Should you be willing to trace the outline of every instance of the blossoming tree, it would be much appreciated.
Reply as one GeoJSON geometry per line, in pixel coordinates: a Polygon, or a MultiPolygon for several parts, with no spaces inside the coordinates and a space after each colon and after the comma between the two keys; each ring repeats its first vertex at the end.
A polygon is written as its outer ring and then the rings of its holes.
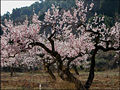
{"type": "MultiPolygon", "coordinates": [[[[11,76],[13,76],[13,70],[15,66],[26,65],[27,65],[27,67],[32,65],[33,67],[33,64],[37,63],[40,60],[36,61],[36,57],[33,57],[39,52],[37,48],[38,47],[32,48],[34,49],[28,50],[31,48],[27,47],[27,45],[30,41],[33,37],[35,39],[32,34],[33,31],[29,32],[27,31],[28,27],[27,27],[28,23],[27,19],[22,26],[22,24],[18,25],[14,25],[12,21],[10,19],[9,21],[5,20],[5,26],[1,25],[2,29],[4,32],[2,36],[1,37],[1,66],[5,67],[6,66],[12,67],[11,68],[11,76]],[[29,39],[30,37],[31,39],[29,39]]],[[[28,28],[32,29],[32,26],[31,26],[28,28]]]]}
{"type": "MultiPolygon", "coordinates": [[[[2,39],[3,47],[8,47],[9,51],[6,52],[8,56],[8,53],[12,54],[13,53],[21,53],[21,51],[30,51],[32,56],[33,55],[39,55],[43,60],[46,65],[48,71],[54,80],[55,76],[52,72],[50,68],[51,65],[55,65],[57,68],[58,75],[60,76],[62,80],[65,80],[74,83],[77,89],[86,90],[84,89],[89,89],[91,85],[94,78],[95,57],[98,51],[102,50],[106,52],[111,50],[118,51],[120,50],[119,42],[120,36],[119,38],[120,27],[120,23],[116,22],[114,26],[110,28],[107,28],[105,24],[103,23],[104,19],[104,17],[99,17],[95,14],[93,19],[90,23],[87,19],[87,15],[89,11],[91,11],[92,8],[94,4],[92,2],[89,7],[85,6],[83,1],[80,1],[76,0],[76,7],[71,9],[72,10],[62,10],[64,9],[59,10],[59,7],[52,5],[51,9],[47,9],[49,10],[45,13],[44,21],[40,21],[39,22],[38,17],[35,13],[33,16],[32,24],[28,24],[28,20],[25,20],[24,25],[13,26],[13,24],[7,23],[7,28],[3,26],[2,26],[4,31],[7,31],[8,27],[11,32],[11,36],[10,42],[12,42],[12,45],[7,45],[9,38],[5,35],[1,36],[3,37],[2,39]],[[76,71],[75,67],[81,65],[81,62],[85,62],[83,63],[86,64],[88,59],[90,59],[91,63],[89,75],[86,83],[83,85],[80,80],[76,78],[70,70],[73,65],[77,74],[78,74],[77,69],[76,71]],[[35,49],[34,53],[30,50],[35,49]],[[41,30],[45,32],[41,33],[40,32],[41,30]],[[44,60],[49,59],[48,62],[44,60]],[[6,37],[6,42],[4,42],[4,41],[6,37]]],[[[3,55],[4,56],[5,52],[3,55]]]]}

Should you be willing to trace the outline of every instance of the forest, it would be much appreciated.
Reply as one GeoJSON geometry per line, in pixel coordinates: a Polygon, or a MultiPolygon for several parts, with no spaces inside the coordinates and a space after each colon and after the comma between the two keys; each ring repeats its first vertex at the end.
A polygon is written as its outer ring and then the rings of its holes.
{"type": "Polygon", "coordinates": [[[36,2],[29,7],[25,7],[13,9],[11,14],[8,12],[1,17],[1,29],[0,33],[1,37],[1,54],[2,88],[7,89],[18,88],[22,90],[32,88],[41,89],[75,89],[79,90],[100,89],[119,89],[119,85],[118,74],[120,62],[119,60],[120,42],[119,44],[120,37],[119,32],[120,34],[120,13],[119,6],[120,0],[90,0],[39,0],[42,2],[36,2]],[[63,82],[64,87],[60,86],[63,82]],[[101,81],[102,79],[104,83],[102,85],[101,81]],[[51,83],[56,83],[55,86],[51,83]]]}
{"type": "MultiPolygon", "coordinates": [[[[75,6],[75,0],[47,0],[43,1],[45,0],[40,0],[41,2],[42,3],[38,2],[37,2],[28,7],[25,7],[13,9],[12,13],[11,14],[8,12],[1,17],[3,22],[5,18],[8,19],[10,18],[11,19],[14,21],[23,21],[27,15],[30,19],[33,14],[33,9],[34,9],[36,14],[38,15],[40,20],[43,20],[44,16],[44,12],[46,12],[48,8],[50,8],[52,4],[57,5],[55,6],[59,5],[60,7],[61,8],[68,9],[75,6]]],[[[86,5],[92,2],[95,4],[95,5],[92,12],[94,14],[96,11],[99,15],[100,14],[104,15],[103,14],[111,18],[113,18],[117,20],[120,14],[119,6],[120,2],[119,0],[92,0],[94,1],[90,0],[84,0],[86,5]]]]}

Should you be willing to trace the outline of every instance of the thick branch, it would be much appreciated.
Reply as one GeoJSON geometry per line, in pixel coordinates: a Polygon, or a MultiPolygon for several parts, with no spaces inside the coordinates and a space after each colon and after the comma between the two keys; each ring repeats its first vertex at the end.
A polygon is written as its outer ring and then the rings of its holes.
{"type": "Polygon", "coordinates": [[[98,31],[96,32],[91,29],[90,30],[86,30],[86,32],[90,32],[94,34],[98,34],[96,35],[100,34],[98,31]]]}
{"type": "Polygon", "coordinates": [[[41,47],[50,54],[52,54],[52,51],[48,48],[42,43],[38,42],[33,42],[28,45],[32,45],[32,47],[36,46],[40,46],[41,47]]]}
{"type": "Polygon", "coordinates": [[[51,34],[51,36],[47,39],[50,41],[52,49],[52,51],[55,51],[54,44],[54,40],[53,42],[52,38],[56,32],[55,30],[55,32],[51,34]]]}
{"type": "Polygon", "coordinates": [[[54,64],[55,62],[56,64],[56,60],[54,58],[54,61],[50,63],[46,63],[48,64],[45,66],[50,66],[54,64]]]}
{"type": "Polygon", "coordinates": [[[19,53],[15,53],[12,57],[10,54],[11,53],[8,53],[8,58],[13,58],[19,53]]]}

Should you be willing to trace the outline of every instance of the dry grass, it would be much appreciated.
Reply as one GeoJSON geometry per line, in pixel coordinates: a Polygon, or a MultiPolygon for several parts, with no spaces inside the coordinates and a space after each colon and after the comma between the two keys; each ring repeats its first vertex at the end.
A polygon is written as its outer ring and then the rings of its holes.
{"type": "MultiPolygon", "coordinates": [[[[69,90],[71,89],[75,89],[75,87],[73,83],[70,83],[66,81],[61,80],[58,76],[56,81],[52,80],[50,76],[47,73],[43,72],[45,73],[40,72],[36,73],[16,73],[11,79],[10,74],[11,73],[6,73],[2,72],[1,75],[1,90],[5,90],[10,89],[8,90],[12,89],[11,90],[15,89],[20,90],[32,90],[39,89],[39,85],[41,84],[42,85],[42,89],[65,89],[69,90]]],[[[120,83],[119,76],[119,72],[107,71],[109,72],[97,72],[95,73],[95,77],[93,83],[91,87],[91,90],[97,89],[102,90],[107,89],[112,90],[110,89],[114,90],[118,90],[120,89],[119,87],[120,83]]],[[[77,76],[82,82],[83,84],[87,80],[88,74],[87,72],[80,72],[80,74],[81,75],[77,76]]],[[[57,77],[57,74],[56,75],[57,77]]]]}

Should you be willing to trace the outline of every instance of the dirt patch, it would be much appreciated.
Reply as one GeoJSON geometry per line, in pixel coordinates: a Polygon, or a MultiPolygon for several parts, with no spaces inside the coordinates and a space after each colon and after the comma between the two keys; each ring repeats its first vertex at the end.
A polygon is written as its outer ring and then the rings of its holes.
{"type": "MultiPolygon", "coordinates": [[[[2,89],[0,90],[8,88],[9,90],[9,88],[16,89],[20,88],[23,89],[39,89],[39,85],[41,84],[41,88],[44,89],[67,89],[67,90],[71,89],[75,89],[75,85],[72,83],[65,81],[64,81],[59,77],[55,74],[57,78],[57,80],[56,81],[52,79],[51,78],[47,73],[42,74],[36,73],[17,73],[16,76],[12,77],[11,78],[9,73],[2,73],[1,76],[1,87],[2,89]]],[[[119,89],[120,80],[119,79],[119,74],[114,72],[114,74],[110,74],[113,72],[105,73],[107,72],[98,72],[100,73],[96,73],[95,76],[94,80],[90,89],[92,90],[97,89],[103,90],[104,89],[110,89],[108,90],[112,89],[117,90],[119,89]]],[[[76,77],[79,78],[82,82],[84,84],[88,77],[88,73],[84,72],[85,73],[80,72],[80,75],[76,77]]]]}

